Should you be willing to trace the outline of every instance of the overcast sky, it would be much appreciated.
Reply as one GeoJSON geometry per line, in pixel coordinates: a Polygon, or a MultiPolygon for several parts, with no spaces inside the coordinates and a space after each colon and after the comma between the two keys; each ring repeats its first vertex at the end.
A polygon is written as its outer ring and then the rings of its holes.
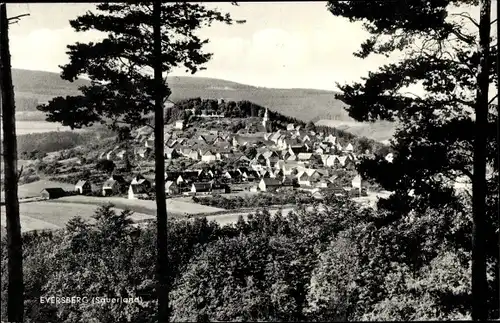
{"type": "MultiPolygon", "coordinates": [[[[213,59],[206,65],[207,69],[196,74],[198,76],[213,77],[258,86],[285,88],[311,88],[335,90],[335,82],[343,83],[356,80],[380,66],[393,60],[378,56],[370,57],[364,60],[355,58],[352,54],[367,37],[367,33],[363,31],[359,24],[350,23],[345,19],[335,17],[327,11],[325,2],[285,2],[261,3],[242,3],[238,6],[233,6],[228,3],[214,4],[224,11],[230,12],[235,19],[246,19],[246,24],[229,26],[217,24],[210,28],[200,31],[200,36],[211,39],[206,49],[214,54],[213,59]]],[[[67,63],[66,46],[77,41],[87,41],[99,39],[92,33],[75,33],[67,21],[93,8],[94,4],[8,4],[8,16],[26,13],[32,14],[15,25],[10,26],[12,65],[16,68],[60,72],[58,65],[67,63]]],[[[177,71],[174,75],[186,75],[181,71],[177,71]]]]}

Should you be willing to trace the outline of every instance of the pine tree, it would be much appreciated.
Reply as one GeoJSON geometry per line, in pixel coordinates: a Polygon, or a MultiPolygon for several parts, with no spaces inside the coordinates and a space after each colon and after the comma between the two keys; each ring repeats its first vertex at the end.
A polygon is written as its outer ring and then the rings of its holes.
{"type": "MultiPolygon", "coordinates": [[[[70,62],[62,67],[61,78],[72,81],[83,75],[87,75],[90,80],[90,85],[81,87],[82,95],[55,98],[37,108],[47,114],[47,121],[59,122],[72,128],[81,128],[100,122],[119,133],[145,126],[153,128],[155,132],[163,134],[163,128],[156,122],[152,126],[151,121],[153,115],[158,109],[158,97],[163,98],[163,105],[168,101],[170,90],[165,76],[176,67],[184,66],[187,71],[193,74],[202,69],[212,55],[203,51],[203,46],[209,41],[201,39],[195,35],[195,31],[214,22],[233,23],[230,16],[194,3],[162,3],[161,7],[160,60],[155,50],[155,43],[153,3],[145,2],[140,4],[118,3],[101,3],[96,6],[98,13],[89,12],[69,22],[76,31],[96,30],[108,34],[101,42],[79,43],[68,46],[70,62]],[[159,60],[162,65],[160,71],[155,65],[159,60]],[[164,77],[162,84],[158,85],[158,77],[164,77]]],[[[167,218],[165,200],[156,198],[158,222],[165,223],[167,218]]],[[[166,243],[161,243],[166,235],[165,228],[157,232],[159,255],[166,255],[166,243]]],[[[159,294],[159,321],[163,322],[168,300],[163,294],[159,294]]],[[[156,183],[157,196],[163,196],[164,182],[163,171],[161,177],[157,176],[156,183]]],[[[162,170],[163,156],[155,160],[156,168],[162,170]]],[[[158,267],[165,269],[166,267],[158,261],[158,267]]],[[[155,142],[155,148],[164,143],[155,142]]],[[[167,293],[164,289],[156,293],[167,293]]],[[[166,275],[159,272],[160,278],[166,275]]],[[[162,136],[155,136],[156,141],[162,136]]]]}
{"type": "Polygon", "coordinates": [[[473,269],[472,280],[473,306],[472,315],[475,320],[486,320],[486,262],[484,252],[491,258],[499,258],[496,243],[486,245],[486,241],[495,241],[496,204],[498,197],[494,185],[498,178],[498,154],[496,132],[498,121],[498,107],[487,100],[489,84],[497,83],[496,58],[498,47],[490,35],[490,0],[436,0],[430,1],[409,0],[398,2],[361,2],[355,1],[329,2],[328,9],[333,15],[347,18],[351,21],[363,21],[363,26],[372,36],[362,44],[355,56],[365,58],[371,54],[387,55],[400,51],[406,54],[399,62],[386,65],[357,83],[339,86],[342,93],[337,97],[348,105],[349,115],[359,121],[387,120],[399,122],[391,146],[395,152],[392,164],[380,156],[374,160],[364,160],[358,170],[367,177],[374,179],[386,189],[394,192],[389,199],[381,201],[378,205],[392,211],[387,221],[392,221],[413,210],[438,209],[448,207],[461,207],[470,202],[473,206],[473,269]],[[465,200],[458,200],[452,183],[464,176],[472,183],[472,196],[465,200]],[[407,87],[419,82],[425,90],[424,96],[410,93],[407,87]],[[466,9],[480,9],[479,20],[474,19],[466,9]],[[486,164],[493,169],[492,176],[486,176],[486,164]],[[452,5],[459,8],[452,11],[452,5]]]}

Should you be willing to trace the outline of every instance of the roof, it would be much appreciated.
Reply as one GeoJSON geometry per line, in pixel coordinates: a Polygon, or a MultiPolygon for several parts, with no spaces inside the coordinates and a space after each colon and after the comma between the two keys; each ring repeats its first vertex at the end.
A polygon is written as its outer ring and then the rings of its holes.
{"type": "Polygon", "coordinates": [[[268,186],[281,186],[281,182],[279,180],[272,178],[263,178],[262,181],[264,181],[265,185],[268,186]]]}
{"type": "Polygon", "coordinates": [[[110,180],[105,181],[103,185],[103,187],[111,187],[116,183],[118,182],[116,180],[108,179],[110,180]]]}
{"type": "Polygon", "coordinates": [[[52,188],[44,188],[41,192],[41,193],[45,191],[51,195],[63,195],[67,192],[66,191],[59,187],[56,187],[52,188]]]}
{"type": "Polygon", "coordinates": [[[211,183],[203,182],[196,182],[198,183],[193,183],[193,187],[194,187],[196,191],[210,191],[211,187],[211,183]]]}
{"type": "Polygon", "coordinates": [[[297,156],[298,159],[305,160],[311,159],[311,158],[313,154],[311,153],[299,153],[297,156]]]}
{"type": "Polygon", "coordinates": [[[130,187],[132,190],[134,194],[139,194],[146,193],[146,191],[144,187],[144,186],[136,184],[131,184],[130,187]]]}
{"type": "Polygon", "coordinates": [[[82,186],[86,183],[88,182],[85,180],[79,180],[76,184],[75,186],[82,186]]]}
{"type": "Polygon", "coordinates": [[[113,175],[109,178],[119,182],[125,182],[125,181],[123,177],[124,176],[118,175],[113,175]]]}
{"type": "Polygon", "coordinates": [[[165,188],[168,189],[172,186],[177,186],[175,182],[171,181],[166,181],[165,184],[165,188]]]}

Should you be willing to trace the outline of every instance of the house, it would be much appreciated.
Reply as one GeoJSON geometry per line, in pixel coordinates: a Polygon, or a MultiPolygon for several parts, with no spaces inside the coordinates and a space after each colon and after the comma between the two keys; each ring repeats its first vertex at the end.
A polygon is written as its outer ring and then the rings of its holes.
{"type": "Polygon", "coordinates": [[[344,150],[347,152],[352,152],[354,149],[353,145],[350,143],[348,143],[345,148],[344,150]]]}
{"type": "Polygon", "coordinates": [[[281,187],[281,183],[279,180],[271,178],[262,178],[258,186],[261,191],[274,191],[279,188],[281,187]]]}
{"type": "Polygon", "coordinates": [[[75,187],[75,191],[79,194],[83,195],[91,193],[92,191],[91,183],[88,181],[84,180],[80,180],[76,183],[75,187]]]}
{"type": "Polygon", "coordinates": [[[147,190],[145,186],[144,185],[136,184],[132,184],[129,186],[128,195],[128,199],[132,199],[147,198],[149,195],[147,190]]]}
{"type": "Polygon", "coordinates": [[[175,122],[175,129],[182,130],[183,130],[184,126],[184,122],[183,120],[179,120],[175,122]]]}
{"type": "Polygon", "coordinates": [[[103,184],[102,191],[103,196],[109,196],[119,194],[122,192],[125,182],[121,176],[113,175],[103,184]]]}
{"type": "Polygon", "coordinates": [[[237,171],[226,171],[222,176],[227,179],[233,180],[237,180],[241,178],[241,173],[237,171]]]}
{"type": "Polygon", "coordinates": [[[179,152],[178,154],[177,149],[171,148],[166,148],[164,151],[164,155],[166,159],[174,159],[178,157],[179,157],[179,152]]]}
{"type": "Polygon", "coordinates": [[[244,181],[251,182],[256,180],[260,178],[260,174],[253,170],[248,170],[243,172],[242,177],[244,181]]]}
{"type": "Polygon", "coordinates": [[[287,125],[287,131],[294,131],[295,129],[295,125],[290,123],[290,124],[287,125]]]}
{"type": "Polygon", "coordinates": [[[123,150],[119,151],[117,154],[116,152],[116,157],[120,159],[124,159],[126,152],[126,150],[123,150]]]}
{"type": "Polygon", "coordinates": [[[300,153],[307,153],[307,147],[304,145],[296,145],[292,146],[289,146],[289,151],[291,155],[295,156],[299,154],[300,153]]]}
{"type": "Polygon", "coordinates": [[[298,161],[306,163],[309,163],[312,159],[312,153],[299,153],[297,156],[298,161]]]}
{"type": "Polygon", "coordinates": [[[141,175],[139,174],[132,179],[131,184],[132,185],[139,185],[143,186],[147,189],[149,189],[152,187],[151,182],[141,175]]]}
{"type": "Polygon", "coordinates": [[[219,194],[230,193],[230,189],[228,185],[219,183],[212,183],[211,188],[211,193],[214,194],[219,194]]]}
{"type": "Polygon", "coordinates": [[[337,159],[340,165],[342,166],[346,166],[347,161],[348,163],[347,158],[347,156],[337,156],[337,159]]]}
{"type": "Polygon", "coordinates": [[[178,186],[175,182],[171,181],[166,181],[165,186],[165,193],[168,195],[175,195],[180,193],[180,190],[178,186]]]}
{"type": "Polygon", "coordinates": [[[191,159],[194,160],[200,160],[200,155],[198,150],[191,150],[186,156],[186,157],[191,159]]]}
{"type": "Polygon", "coordinates": [[[325,142],[331,143],[331,144],[335,145],[337,142],[337,138],[331,134],[325,138],[324,141],[325,142]]]}
{"type": "Polygon", "coordinates": [[[212,162],[216,161],[216,155],[211,152],[210,150],[206,150],[206,151],[200,153],[201,157],[201,160],[204,162],[212,162]]]}
{"type": "Polygon", "coordinates": [[[65,196],[66,195],[66,191],[59,187],[54,187],[56,188],[47,188],[43,189],[40,193],[40,196],[45,199],[54,199],[65,196]]]}
{"type": "Polygon", "coordinates": [[[151,150],[150,148],[145,147],[141,147],[136,150],[136,155],[140,156],[142,158],[146,158],[149,154],[151,150]]]}
{"type": "Polygon", "coordinates": [[[212,184],[208,182],[196,182],[198,183],[193,183],[191,187],[191,193],[198,194],[208,194],[210,193],[212,184]]]}
{"type": "Polygon", "coordinates": [[[362,179],[363,178],[359,175],[357,175],[352,179],[351,184],[353,188],[356,188],[360,190],[360,191],[364,188],[366,187],[366,181],[362,179]]]}
{"type": "Polygon", "coordinates": [[[304,171],[298,174],[297,175],[298,184],[302,186],[311,186],[311,183],[310,178],[307,172],[304,171]]]}

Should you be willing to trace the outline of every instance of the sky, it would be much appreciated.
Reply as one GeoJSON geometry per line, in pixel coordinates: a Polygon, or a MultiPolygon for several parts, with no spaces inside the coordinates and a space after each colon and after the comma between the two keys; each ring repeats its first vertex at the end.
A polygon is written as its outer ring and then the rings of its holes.
{"type": "MultiPolygon", "coordinates": [[[[384,64],[398,60],[397,56],[390,57],[372,56],[361,60],[352,55],[368,35],[358,23],[352,23],[345,19],[334,16],[326,10],[326,2],[274,2],[239,3],[239,7],[227,3],[214,3],[209,5],[230,13],[234,19],[244,19],[247,23],[240,25],[231,25],[217,24],[199,31],[199,35],[210,40],[205,49],[214,54],[212,60],[205,65],[207,70],[198,72],[196,76],[218,78],[256,86],[280,88],[309,88],[335,90],[337,81],[342,84],[356,81],[384,64]]],[[[67,63],[66,46],[73,43],[99,40],[100,35],[92,32],[75,33],[68,21],[94,8],[93,4],[70,4],[32,3],[30,4],[8,4],[8,15],[13,16],[24,13],[30,13],[30,17],[25,17],[17,24],[11,25],[10,32],[12,63],[13,68],[48,71],[60,73],[59,65],[67,63]]],[[[181,69],[171,74],[176,76],[188,75],[181,69]]]]}

